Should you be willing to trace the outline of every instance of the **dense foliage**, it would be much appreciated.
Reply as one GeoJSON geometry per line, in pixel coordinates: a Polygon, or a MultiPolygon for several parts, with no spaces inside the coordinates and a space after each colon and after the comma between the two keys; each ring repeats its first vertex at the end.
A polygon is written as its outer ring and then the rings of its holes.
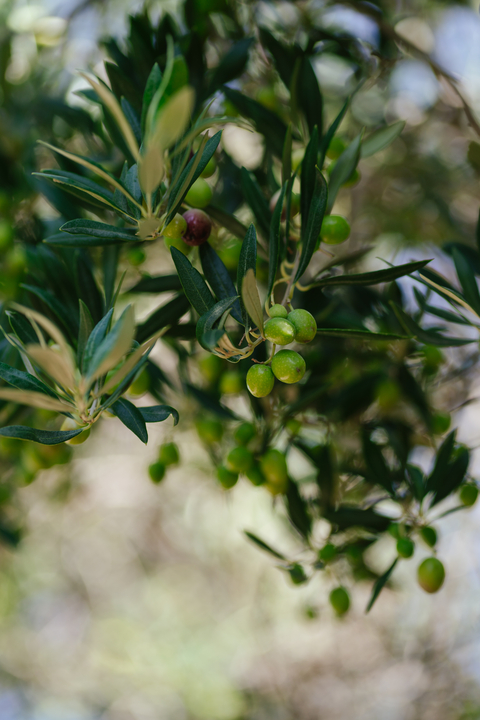
{"type": "MultiPolygon", "coordinates": [[[[228,491],[241,477],[274,496],[279,512],[286,512],[300,545],[297,557],[288,557],[250,529],[246,536],[274,558],[295,584],[305,583],[313,573],[329,571],[332,581],[331,603],[339,616],[348,610],[351,579],[373,581],[370,609],[400,559],[411,557],[419,539],[435,553],[437,505],[459,492],[458,508],[474,504],[478,490],[468,472],[469,452],[449,430],[450,416],[433,405],[434,394],[447,373],[443,348],[457,348],[459,374],[475,364],[475,355],[460,355],[462,347],[477,343],[464,329],[478,329],[480,256],[468,233],[445,209],[450,189],[437,169],[415,155],[414,132],[402,121],[361,124],[352,108],[366,87],[382,83],[410,44],[396,34],[389,9],[360,3],[355,8],[377,24],[377,47],[324,25],[313,9],[302,5],[290,26],[279,16],[261,16],[261,6],[217,0],[186,1],[182,20],[165,15],[154,25],[146,12],[132,17],[127,42],[105,41],[107,82],[87,74],[82,107],[71,107],[59,99],[43,99],[32,117],[43,139],[29,157],[6,158],[2,178],[4,276],[0,378],[4,474],[2,482],[5,539],[17,541],[12,499],[16,484],[33,481],[37,469],[70,457],[62,444],[83,442],[104,412],[113,415],[144,442],[148,440],[146,424],[170,418],[184,423],[195,406],[195,426],[212,459],[212,476],[228,491]],[[407,182],[413,175],[442,210],[437,229],[457,238],[446,246],[459,278],[457,287],[429,268],[429,259],[368,267],[377,252],[350,223],[345,209],[356,192],[379,230],[407,229],[424,208],[384,210],[375,197],[375,187],[395,172],[407,182]],[[323,55],[347,64],[353,74],[349,87],[323,94],[314,67],[323,55]],[[397,540],[397,555],[381,577],[366,564],[363,553],[389,531],[397,540]],[[435,460],[427,474],[410,459],[419,445],[435,449],[435,460]],[[140,324],[135,321],[135,308],[148,296],[158,305],[140,324]],[[41,191],[56,215],[38,213],[32,199],[41,191]],[[176,373],[165,371],[160,346],[176,354],[176,373]],[[404,137],[404,154],[416,162],[397,165],[395,146],[404,137]],[[248,131],[259,146],[256,160],[242,146],[248,131]],[[398,279],[413,277],[415,309],[398,279]],[[237,132],[237,146],[222,141],[223,128],[237,132]],[[295,467],[300,454],[310,469],[299,477],[295,467]],[[457,338],[439,322],[459,325],[457,338]],[[55,134],[55,117],[63,120],[61,137],[55,134]],[[149,403],[131,401],[146,394],[149,403]]],[[[419,583],[428,593],[440,589],[444,576],[443,564],[434,555],[419,566],[419,583]]],[[[181,456],[174,441],[160,447],[158,461],[149,467],[151,479],[158,483],[181,456]]],[[[13,120],[18,102],[4,80],[5,106],[13,120]]],[[[473,120],[468,106],[456,110],[456,124],[473,120]]]]}

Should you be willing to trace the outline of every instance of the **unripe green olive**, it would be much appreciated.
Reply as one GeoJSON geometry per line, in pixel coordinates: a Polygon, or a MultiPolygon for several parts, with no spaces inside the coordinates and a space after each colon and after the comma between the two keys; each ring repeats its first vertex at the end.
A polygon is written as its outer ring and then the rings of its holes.
{"type": "Polygon", "coordinates": [[[273,357],[271,365],[272,371],[275,377],[282,382],[288,384],[292,384],[297,382],[302,379],[306,370],[305,360],[296,352],[291,350],[281,350],[273,357]]]}
{"type": "Polygon", "coordinates": [[[175,238],[180,238],[184,235],[187,228],[187,222],[181,214],[176,213],[174,217],[167,226],[163,229],[163,237],[174,239],[175,238]]]}
{"type": "Polygon", "coordinates": [[[288,485],[288,472],[285,455],[277,449],[270,449],[261,457],[260,466],[261,470],[266,480],[267,487],[272,494],[281,494],[286,492],[288,485]]]}
{"type": "Polygon", "coordinates": [[[211,187],[204,178],[200,177],[192,184],[185,197],[185,202],[194,208],[204,208],[210,203],[213,195],[211,187]]]}
{"type": "Polygon", "coordinates": [[[200,371],[205,379],[210,383],[215,382],[222,373],[223,365],[221,358],[212,354],[210,354],[200,359],[198,364],[200,371]]]}
{"type": "Polygon", "coordinates": [[[217,477],[220,483],[224,489],[230,489],[237,483],[238,479],[238,473],[230,470],[222,465],[217,468],[217,477]]]}
{"type": "Polygon", "coordinates": [[[443,434],[449,430],[451,423],[451,417],[449,413],[438,412],[434,415],[432,419],[432,432],[435,434],[443,434]]]}
{"type": "MultiPolygon", "coordinates": [[[[67,441],[65,442],[69,445],[79,445],[84,443],[88,438],[90,434],[90,427],[86,427],[83,432],[67,441]]],[[[82,427],[72,418],[66,418],[63,423],[61,427],[61,431],[68,431],[77,430],[82,427]]]]}
{"type": "Polygon", "coordinates": [[[399,538],[397,542],[397,552],[399,556],[406,559],[410,558],[414,554],[415,546],[414,542],[408,538],[399,538]]]}
{"type": "Polygon", "coordinates": [[[324,243],[331,244],[339,244],[348,239],[351,230],[350,225],[346,219],[338,215],[328,215],[323,218],[320,234],[321,239],[324,243]]]}
{"type": "Polygon", "coordinates": [[[234,436],[235,440],[238,445],[246,445],[255,437],[256,433],[256,429],[254,425],[249,422],[245,422],[240,425],[236,430],[234,436]]]}
{"type": "Polygon", "coordinates": [[[302,584],[308,581],[308,578],[303,567],[298,563],[292,563],[288,568],[289,575],[291,580],[293,584],[298,585],[302,584]]]}
{"type": "Polygon", "coordinates": [[[214,156],[212,156],[208,162],[206,166],[202,172],[201,175],[202,178],[208,178],[212,176],[215,172],[217,167],[217,163],[214,156]]]}
{"type": "Polygon", "coordinates": [[[295,326],[288,319],[280,317],[275,317],[268,319],[264,326],[264,332],[265,338],[271,342],[281,346],[291,344],[295,339],[295,326]]]}
{"type": "Polygon", "coordinates": [[[181,238],[170,238],[165,236],[164,239],[165,245],[169,251],[171,247],[174,247],[181,252],[186,256],[192,251],[192,247],[185,243],[185,241],[181,238]]]}
{"type": "Polygon", "coordinates": [[[249,392],[255,397],[259,398],[269,395],[273,388],[274,384],[274,375],[270,367],[265,365],[257,364],[251,366],[247,372],[246,381],[249,392]]]}
{"type": "Polygon", "coordinates": [[[150,478],[153,482],[157,484],[161,482],[165,475],[166,469],[165,465],[161,462],[155,462],[149,466],[148,471],[150,478]]]}
{"type": "Polygon", "coordinates": [[[234,240],[227,242],[229,243],[219,250],[218,254],[228,270],[236,270],[239,260],[242,245],[239,241],[234,240]]]}
{"type": "Polygon", "coordinates": [[[219,387],[222,394],[237,394],[241,393],[244,388],[243,383],[242,377],[239,372],[235,371],[227,371],[222,374],[220,379],[220,383],[219,387]]]}
{"type": "Polygon", "coordinates": [[[250,450],[242,446],[239,446],[232,449],[227,456],[226,466],[230,471],[238,473],[246,473],[253,465],[254,460],[253,455],[250,450]]]}
{"type": "Polygon", "coordinates": [[[340,586],[331,591],[329,597],[329,601],[332,607],[338,616],[342,616],[349,610],[350,604],[350,597],[348,591],[344,587],[340,586]]]}
{"type": "Polygon", "coordinates": [[[478,489],[476,485],[470,484],[464,484],[460,489],[460,499],[463,505],[470,507],[474,505],[478,497],[478,489]]]}
{"type": "Polygon", "coordinates": [[[271,318],[275,318],[278,317],[283,318],[287,318],[288,314],[287,308],[280,304],[274,304],[269,308],[268,313],[271,318]]]}
{"type": "Polygon", "coordinates": [[[274,89],[269,86],[259,88],[256,94],[256,100],[265,107],[269,109],[274,111],[278,110],[279,106],[279,101],[274,89]]]}
{"type": "Polygon", "coordinates": [[[142,264],[146,258],[146,254],[141,248],[135,247],[128,250],[128,260],[130,264],[136,267],[142,264]]]}
{"type": "Polygon", "coordinates": [[[430,547],[434,547],[437,542],[437,531],[432,526],[427,526],[420,529],[420,535],[425,543],[430,547]]]}
{"type": "Polygon", "coordinates": [[[259,465],[254,465],[246,472],[246,476],[254,486],[258,486],[262,485],[266,483],[266,479],[259,465]]]}
{"type": "Polygon", "coordinates": [[[326,155],[329,159],[336,160],[343,152],[347,148],[345,143],[340,137],[336,136],[332,138],[332,139],[327,150],[326,155]]]}
{"type": "Polygon", "coordinates": [[[429,593],[434,593],[438,591],[443,584],[445,577],[445,570],[443,564],[435,557],[431,557],[424,560],[418,567],[417,576],[418,582],[422,589],[429,593]]]}
{"type": "Polygon", "coordinates": [[[337,550],[336,546],[331,543],[327,543],[325,546],[318,551],[318,557],[322,562],[327,563],[331,561],[335,558],[337,554],[337,550]]]}
{"type": "Polygon", "coordinates": [[[175,443],[171,442],[169,443],[165,443],[160,446],[158,460],[166,466],[175,465],[179,463],[179,452],[178,447],[175,443]]]}
{"type": "Polygon", "coordinates": [[[135,397],[139,397],[145,394],[149,390],[150,386],[150,376],[147,370],[144,369],[140,374],[131,384],[128,389],[128,394],[135,397]]]}
{"type": "Polygon", "coordinates": [[[291,311],[288,315],[288,320],[294,325],[295,331],[295,341],[304,344],[311,342],[316,337],[317,329],[317,324],[312,314],[302,308],[291,311]]]}
{"type": "Polygon", "coordinates": [[[222,439],[224,429],[221,421],[205,419],[206,420],[198,420],[196,423],[197,432],[201,440],[207,444],[211,444],[218,442],[222,439]]]}

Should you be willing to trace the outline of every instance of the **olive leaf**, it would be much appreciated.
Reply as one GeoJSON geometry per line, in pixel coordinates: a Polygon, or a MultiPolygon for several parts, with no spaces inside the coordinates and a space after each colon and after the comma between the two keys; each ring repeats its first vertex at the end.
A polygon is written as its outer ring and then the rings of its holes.
{"type": "Polygon", "coordinates": [[[253,268],[247,270],[242,282],[241,296],[244,306],[248,314],[263,336],[263,312],[258,290],[257,284],[253,268]]]}

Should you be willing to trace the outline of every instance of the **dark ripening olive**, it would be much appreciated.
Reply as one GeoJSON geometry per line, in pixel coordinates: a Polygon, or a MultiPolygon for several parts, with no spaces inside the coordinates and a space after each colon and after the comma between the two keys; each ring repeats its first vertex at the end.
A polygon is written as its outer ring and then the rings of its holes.
{"type": "Polygon", "coordinates": [[[183,217],[187,224],[187,228],[183,237],[184,242],[188,245],[193,246],[199,246],[206,242],[210,236],[212,227],[211,219],[205,212],[199,209],[192,209],[184,213],[183,217]]]}

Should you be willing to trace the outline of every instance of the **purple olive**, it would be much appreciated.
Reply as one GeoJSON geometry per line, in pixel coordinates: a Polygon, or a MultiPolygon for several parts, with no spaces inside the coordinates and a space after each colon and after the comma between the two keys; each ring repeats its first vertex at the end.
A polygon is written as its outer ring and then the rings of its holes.
{"type": "Polygon", "coordinates": [[[191,209],[184,213],[183,216],[187,223],[187,228],[183,237],[184,242],[190,246],[197,246],[201,245],[207,241],[211,233],[212,225],[211,219],[206,213],[199,209],[191,209]]]}

